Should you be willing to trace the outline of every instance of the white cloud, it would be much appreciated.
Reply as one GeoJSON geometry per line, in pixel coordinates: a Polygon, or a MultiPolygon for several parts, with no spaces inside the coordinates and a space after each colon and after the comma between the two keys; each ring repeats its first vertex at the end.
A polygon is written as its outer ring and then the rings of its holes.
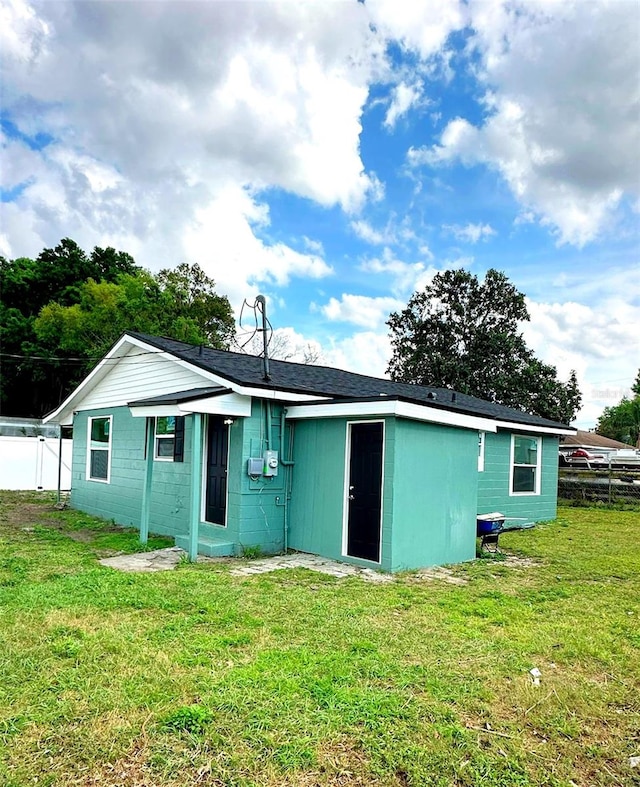
{"type": "MultiPolygon", "coordinates": [[[[3,6],[3,106],[22,133],[32,136],[43,131],[54,136],[55,142],[39,151],[24,149],[5,177],[33,179],[18,203],[20,220],[10,207],[5,232],[7,245],[30,255],[59,240],[61,230],[90,247],[119,238],[133,242],[141,263],[157,268],[160,250],[183,256],[182,233],[192,239],[207,212],[220,213],[218,197],[230,188],[255,194],[274,186],[326,206],[338,205],[347,211],[357,210],[366,199],[380,200],[385,187],[375,173],[366,173],[360,157],[361,116],[371,81],[387,69],[383,39],[369,27],[370,15],[361,4],[299,4],[243,3],[241,11],[227,3],[164,3],[57,3],[11,0],[3,6]]],[[[291,270],[316,274],[318,263],[309,265],[282,245],[273,247],[273,280],[284,281],[291,270]]],[[[259,255],[254,272],[249,261],[247,275],[264,276],[264,257],[259,255]]],[[[244,234],[243,212],[232,223],[244,234]]]]}
{"type": "Polygon", "coordinates": [[[196,260],[216,281],[221,291],[226,292],[234,303],[240,302],[252,292],[256,295],[262,284],[286,286],[293,277],[322,278],[332,274],[332,269],[320,255],[311,251],[305,255],[282,243],[266,244],[256,234],[256,227],[268,227],[269,217],[267,206],[259,202],[246,190],[232,184],[220,190],[208,205],[196,211],[194,220],[181,240],[190,259],[196,260]]]}
{"type": "Polygon", "coordinates": [[[360,265],[360,269],[366,272],[386,276],[389,280],[389,286],[395,295],[406,298],[410,292],[417,288],[418,284],[431,269],[435,276],[436,269],[427,268],[423,263],[410,263],[397,259],[389,249],[385,248],[381,257],[366,259],[360,265]]]}
{"type": "Polygon", "coordinates": [[[349,294],[343,294],[339,300],[332,297],[329,302],[320,308],[321,312],[328,320],[345,322],[372,329],[383,325],[391,312],[404,307],[403,303],[397,299],[390,297],[371,297],[349,294]]]}
{"type": "Polygon", "coordinates": [[[354,372],[376,377],[387,377],[386,370],[391,354],[391,349],[388,335],[371,331],[362,331],[345,338],[332,340],[323,350],[324,356],[332,366],[354,372]]]}
{"type": "Polygon", "coordinates": [[[443,230],[453,235],[459,240],[470,243],[476,243],[481,240],[485,240],[490,237],[496,234],[495,230],[488,224],[476,224],[470,223],[466,225],[443,225],[443,230]]]}
{"type": "Polygon", "coordinates": [[[398,120],[406,114],[413,107],[420,104],[422,99],[424,86],[421,80],[419,80],[412,84],[408,84],[401,82],[392,89],[391,94],[391,100],[384,119],[384,125],[390,130],[394,128],[398,120]]]}
{"type": "Polygon", "coordinates": [[[592,427],[605,406],[616,404],[636,377],[640,355],[640,309],[620,297],[604,299],[598,308],[574,301],[546,303],[527,300],[531,321],[523,325],[523,336],[538,358],[556,366],[561,379],[568,379],[571,370],[575,368],[583,398],[583,406],[577,420],[580,427],[592,427]]]}
{"type": "Polygon", "coordinates": [[[441,0],[437,3],[429,2],[397,2],[397,0],[367,0],[366,7],[370,13],[372,21],[383,34],[399,42],[405,49],[417,52],[422,59],[426,60],[442,53],[448,38],[452,32],[464,27],[466,10],[464,5],[455,0],[441,0]]]}
{"type": "Polygon", "coordinates": [[[484,163],[500,172],[524,210],[554,230],[560,242],[581,246],[597,237],[607,226],[612,212],[626,194],[631,198],[639,193],[637,158],[640,141],[637,113],[640,91],[637,75],[640,69],[640,48],[637,39],[637,9],[633,3],[584,2],[542,3],[526,1],[470,4],[470,22],[474,30],[472,42],[480,56],[478,74],[486,86],[487,119],[477,126],[461,116],[449,122],[436,146],[410,149],[408,159],[411,164],[484,163]]]}
{"type": "Polygon", "coordinates": [[[360,219],[351,222],[350,225],[355,234],[361,239],[373,245],[380,245],[386,243],[391,243],[395,242],[395,236],[388,226],[382,230],[375,230],[370,223],[364,220],[360,219]]]}

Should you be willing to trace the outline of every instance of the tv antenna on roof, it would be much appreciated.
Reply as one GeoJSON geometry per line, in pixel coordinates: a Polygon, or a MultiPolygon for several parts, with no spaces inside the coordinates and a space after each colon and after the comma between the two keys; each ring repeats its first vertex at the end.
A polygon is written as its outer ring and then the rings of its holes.
{"type": "Polygon", "coordinates": [[[267,330],[266,301],[265,297],[262,295],[257,295],[255,303],[262,316],[262,327],[256,328],[263,333],[263,351],[264,379],[266,381],[271,381],[269,366],[268,347],[267,330]]]}

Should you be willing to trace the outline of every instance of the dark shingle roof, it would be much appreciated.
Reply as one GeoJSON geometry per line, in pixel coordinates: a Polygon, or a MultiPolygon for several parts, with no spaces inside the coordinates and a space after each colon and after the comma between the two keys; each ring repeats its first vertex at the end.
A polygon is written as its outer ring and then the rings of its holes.
{"type": "Polygon", "coordinates": [[[325,366],[309,365],[270,359],[270,380],[265,382],[263,361],[261,357],[191,345],[172,339],[131,332],[129,335],[204,370],[218,375],[238,385],[342,399],[362,399],[380,397],[395,398],[461,413],[533,426],[567,429],[566,425],[444,388],[421,386],[372,377],[325,366]]]}

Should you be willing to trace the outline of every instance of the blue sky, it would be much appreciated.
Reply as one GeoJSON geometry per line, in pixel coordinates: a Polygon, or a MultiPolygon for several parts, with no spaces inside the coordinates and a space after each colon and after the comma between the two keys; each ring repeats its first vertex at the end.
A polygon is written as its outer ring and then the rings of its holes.
{"type": "Polygon", "coordinates": [[[385,319],[440,270],[463,266],[481,277],[490,266],[503,270],[528,299],[531,321],[522,328],[537,356],[556,365],[562,378],[576,369],[585,400],[577,425],[591,427],[604,406],[616,403],[628,389],[640,365],[639,162],[640,19],[637,3],[624,1],[402,3],[385,0],[317,2],[35,2],[11,0],[2,7],[2,156],[0,254],[31,257],[68,235],[85,247],[112,245],[132,253],[138,262],[154,270],[186,260],[199,263],[237,307],[260,292],[268,296],[270,317],[288,353],[316,346],[326,363],[382,376],[390,355],[385,319]]]}

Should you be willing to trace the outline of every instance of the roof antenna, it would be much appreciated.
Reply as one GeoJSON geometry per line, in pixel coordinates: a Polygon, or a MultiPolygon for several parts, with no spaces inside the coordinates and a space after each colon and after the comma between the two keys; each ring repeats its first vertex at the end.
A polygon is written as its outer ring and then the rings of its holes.
{"type": "Polygon", "coordinates": [[[269,366],[268,349],[267,330],[266,301],[264,295],[258,295],[256,298],[256,304],[261,312],[262,316],[262,328],[257,329],[263,333],[263,345],[264,381],[271,381],[269,366]],[[261,305],[261,308],[257,305],[261,305]]]}

